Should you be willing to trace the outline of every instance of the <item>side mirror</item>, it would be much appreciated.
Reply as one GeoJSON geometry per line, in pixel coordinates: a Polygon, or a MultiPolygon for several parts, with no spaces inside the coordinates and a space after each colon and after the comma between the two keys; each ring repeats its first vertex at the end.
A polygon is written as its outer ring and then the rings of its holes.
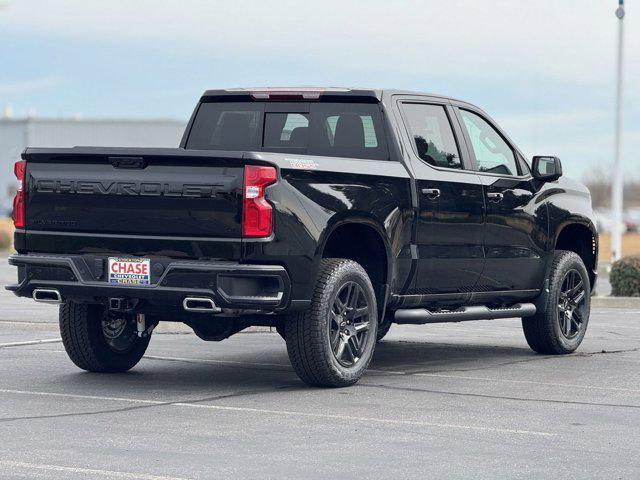
{"type": "Polygon", "coordinates": [[[532,173],[534,178],[544,182],[557,180],[558,178],[562,176],[562,166],[559,158],[551,156],[534,156],[532,163],[532,173]]]}

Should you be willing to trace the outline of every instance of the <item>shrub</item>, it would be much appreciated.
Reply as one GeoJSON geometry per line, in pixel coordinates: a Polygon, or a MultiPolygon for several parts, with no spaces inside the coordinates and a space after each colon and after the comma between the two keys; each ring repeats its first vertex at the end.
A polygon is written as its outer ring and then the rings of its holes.
{"type": "Polygon", "coordinates": [[[613,263],[610,276],[610,281],[612,288],[612,296],[622,296],[635,297],[640,296],[640,256],[629,256],[613,263]]]}
{"type": "Polygon", "coordinates": [[[0,218],[0,251],[7,250],[12,248],[13,238],[13,225],[11,220],[3,219],[0,218]]]}

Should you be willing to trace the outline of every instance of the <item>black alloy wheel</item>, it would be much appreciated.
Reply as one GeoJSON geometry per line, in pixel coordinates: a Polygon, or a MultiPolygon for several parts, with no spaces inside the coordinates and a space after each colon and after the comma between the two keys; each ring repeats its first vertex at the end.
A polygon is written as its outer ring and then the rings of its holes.
{"type": "Polygon", "coordinates": [[[558,305],[558,321],[560,330],[566,339],[573,339],[580,333],[585,317],[586,295],[583,281],[579,273],[576,269],[571,269],[566,273],[561,287],[558,305]]]}
{"type": "Polygon", "coordinates": [[[337,361],[344,367],[351,367],[359,361],[367,344],[370,333],[370,316],[371,308],[361,287],[357,283],[350,281],[342,286],[334,298],[331,311],[331,319],[329,323],[329,337],[332,350],[337,361]]]}

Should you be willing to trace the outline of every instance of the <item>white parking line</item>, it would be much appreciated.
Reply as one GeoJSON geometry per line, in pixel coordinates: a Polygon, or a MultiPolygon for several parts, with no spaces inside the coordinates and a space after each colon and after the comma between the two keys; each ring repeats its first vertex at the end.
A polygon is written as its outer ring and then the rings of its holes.
{"type": "Polygon", "coordinates": [[[355,421],[402,425],[419,426],[452,429],[457,429],[526,435],[543,436],[548,437],[557,435],[556,433],[516,429],[509,429],[497,427],[489,427],[473,425],[453,424],[407,420],[388,419],[384,419],[376,417],[366,417],[303,412],[280,410],[259,409],[253,408],[210,405],[183,403],[176,403],[172,405],[216,410],[246,412],[290,416],[296,416],[340,420],[355,421]]]}
{"type": "Polygon", "coordinates": [[[640,311],[636,308],[626,308],[604,307],[599,307],[590,311],[597,315],[610,315],[614,313],[621,315],[627,315],[631,313],[640,313],[640,311]]]}
{"type": "Polygon", "coordinates": [[[96,400],[113,401],[159,405],[165,404],[168,402],[152,400],[118,397],[96,396],[52,392],[30,391],[7,389],[0,389],[0,393],[14,394],[31,395],[39,396],[60,397],[84,399],[96,400]]]}
{"type": "MultiPolygon", "coordinates": [[[[618,387],[609,387],[590,385],[570,384],[522,380],[504,379],[484,377],[439,374],[431,373],[407,373],[407,375],[441,378],[467,380],[477,381],[496,382],[526,384],[546,386],[587,389],[594,390],[611,391],[615,391],[633,393],[640,393],[640,389],[634,389],[618,387]]],[[[392,372],[392,374],[397,374],[396,372],[392,372]]]]}
{"type": "MultiPolygon", "coordinates": [[[[457,375],[450,375],[434,373],[413,373],[409,371],[404,371],[368,368],[366,373],[377,375],[410,376],[415,376],[477,381],[536,385],[545,386],[567,388],[576,388],[589,390],[610,391],[615,391],[631,393],[640,393],[640,389],[636,389],[620,387],[615,387],[547,382],[495,378],[457,375]]],[[[181,357],[153,356],[144,355],[144,359],[184,362],[189,363],[206,364],[217,365],[215,364],[246,366],[250,367],[257,366],[290,368],[290,364],[250,362],[242,361],[208,359],[181,357]]],[[[47,352],[67,354],[64,350],[51,350],[47,352]]],[[[114,397],[94,397],[98,399],[110,399],[114,397]]],[[[41,342],[44,343],[54,342],[53,340],[41,342]]],[[[157,402],[161,404],[165,402],[157,402]]]]}
{"type": "Polygon", "coordinates": [[[237,407],[217,405],[210,405],[187,402],[175,402],[117,397],[97,396],[47,392],[4,389],[0,389],[0,393],[30,395],[48,396],[124,402],[143,404],[164,405],[170,407],[179,407],[258,414],[307,418],[320,418],[324,419],[371,423],[401,425],[448,429],[454,429],[485,432],[546,437],[556,436],[557,433],[520,429],[514,429],[476,425],[454,424],[413,420],[387,419],[376,417],[367,417],[281,410],[262,409],[246,407],[237,407]]]}
{"type": "Polygon", "coordinates": [[[8,347],[12,347],[25,346],[43,344],[54,343],[58,343],[63,340],[60,338],[54,338],[52,339],[46,339],[30,341],[20,342],[6,343],[0,344],[0,348],[8,347]]]}
{"type": "Polygon", "coordinates": [[[56,465],[29,463],[25,462],[7,461],[0,460],[0,465],[18,470],[23,469],[41,470],[53,472],[61,472],[75,474],[80,474],[90,476],[102,476],[106,477],[139,480],[187,480],[182,477],[157,476],[155,475],[96,469],[72,467],[56,465]]]}
{"type": "MultiPolygon", "coordinates": [[[[35,321],[28,321],[6,320],[0,320],[0,324],[4,324],[25,325],[37,325],[50,326],[53,328],[59,328],[57,322],[43,321],[39,322],[35,321]]],[[[7,310],[2,310],[5,312],[7,310]]]]}
{"type": "Polygon", "coordinates": [[[290,364],[252,362],[242,361],[224,360],[202,359],[198,358],[176,357],[145,355],[144,359],[185,362],[190,363],[213,364],[247,365],[248,366],[273,366],[290,368],[290,364]]]}

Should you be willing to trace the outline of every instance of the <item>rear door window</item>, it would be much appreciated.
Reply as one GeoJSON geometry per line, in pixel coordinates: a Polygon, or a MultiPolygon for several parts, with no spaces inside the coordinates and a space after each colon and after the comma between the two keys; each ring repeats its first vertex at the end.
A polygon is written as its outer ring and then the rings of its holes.
{"type": "Polygon", "coordinates": [[[464,169],[459,151],[449,119],[444,106],[412,103],[406,103],[402,105],[410,135],[413,141],[415,150],[419,158],[431,165],[444,168],[459,169],[464,169]]]}
{"type": "Polygon", "coordinates": [[[197,113],[187,143],[187,149],[208,149],[286,152],[324,156],[376,159],[388,159],[388,152],[384,136],[380,106],[376,104],[316,103],[308,104],[308,112],[294,111],[283,111],[288,106],[279,104],[277,111],[264,111],[273,109],[273,105],[265,108],[265,102],[228,103],[202,103],[197,113]]]}

